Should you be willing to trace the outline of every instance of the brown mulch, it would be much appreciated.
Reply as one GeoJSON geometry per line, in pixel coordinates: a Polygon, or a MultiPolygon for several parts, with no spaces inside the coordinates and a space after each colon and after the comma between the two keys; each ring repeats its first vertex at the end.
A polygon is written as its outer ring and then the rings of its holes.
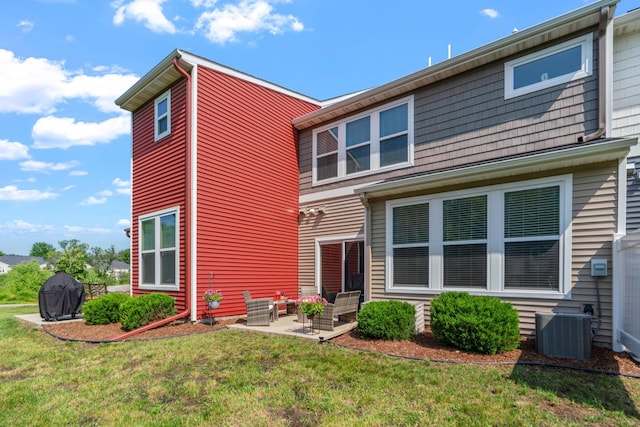
{"type": "MultiPolygon", "coordinates": [[[[356,329],[348,333],[331,340],[334,344],[368,351],[398,356],[442,362],[486,364],[493,363],[511,364],[520,363],[536,363],[621,374],[640,377],[640,365],[625,353],[616,353],[609,349],[595,346],[592,349],[591,359],[587,361],[572,359],[547,357],[537,352],[534,340],[522,340],[519,349],[494,355],[485,355],[469,353],[437,344],[432,333],[428,330],[410,340],[390,341],[370,339],[360,336],[356,329]]],[[[43,327],[47,332],[61,339],[93,342],[108,341],[125,333],[118,324],[89,326],[84,322],[60,322],[48,324],[43,327]]],[[[130,339],[149,339],[164,338],[209,332],[225,327],[230,324],[245,321],[233,319],[229,320],[217,320],[213,325],[180,321],[173,322],[168,325],[140,333],[130,339]]]]}

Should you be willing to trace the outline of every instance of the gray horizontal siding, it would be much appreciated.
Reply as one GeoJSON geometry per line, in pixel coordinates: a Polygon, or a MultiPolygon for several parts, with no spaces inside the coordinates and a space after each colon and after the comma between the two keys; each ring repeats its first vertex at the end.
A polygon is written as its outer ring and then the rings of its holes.
{"type": "MultiPolygon", "coordinates": [[[[540,311],[580,312],[584,303],[596,305],[596,283],[590,275],[590,260],[595,257],[607,259],[611,266],[612,239],[616,228],[616,180],[617,166],[616,161],[572,170],[557,171],[557,174],[573,173],[573,190],[572,197],[573,211],[572,228],[571,299],[565,300],[549,300],[533,298],[505,298],[519,311],[521,332],[523,336],[532,337],[535,332],[535,312],[540,311]]],[[[416,294],[412,295],[385,293],[385,249],[386,245],[385,224],[385,200],[377,199],[371,201],[371,263],[370,286],[372,300],[396,299],[401,300],[421,300],[425,302],[425,321],[429,324],[429,307],[432,296],[416,294]]],[[[611,307],[612,301],[611,274],[601,279],[598,285],[602,307],[603,321],[596,341],[607,345],[611,345],[611,307]]],[[[522,176],[522,180],[541,177],[544,175],[522,176]]]]}
{"type": "MultiPolygon", "coordinates": [[[[465,166],[511,156],[521,156],[535,151],[551,149],[577,143],[578,137],[597,129],[597,65],[592,76],[549,88],[530,94],[504,100],[504,61],[500,60],[479,68],[421,88],[414,92],[414,166],[398,170],[312,187],[312,129],[303,130],[300,136],[300,193],[305,194],[412,174],[465,166]]],[[[594,64],[597,64],[597,43],[594,43],[594,64]]]]}

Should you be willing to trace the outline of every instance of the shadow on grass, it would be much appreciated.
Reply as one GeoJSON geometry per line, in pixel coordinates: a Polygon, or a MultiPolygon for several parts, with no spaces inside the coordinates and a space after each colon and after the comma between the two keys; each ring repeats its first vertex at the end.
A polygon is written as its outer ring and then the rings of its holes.
{"type": "Polygon", "coordinates": [[[601,366],[605,367],[604,371],[612,373],[603,373],[597,372],[591,367],[580,368],[581,361],[570,359],[560,359],[550,358],[538,365],[531,364],[531,360],[520,360],[520,364],[514,366],[510,378],[517,383],[528,387],[553,393],[557,396],[575,402],[578,406],[549,409],[563,418],[580,419],[577,413],[586,407],[624,413],[628,417],[640,419],[640,414],[620,377],[614,373],[620,371],[619,366],[611,351],[594,347],[594,355],[601,366]],[[566,412],[576,412],[574,417],[566,412]],[[570,365],[572,369],[561,367],[570,365]]]}

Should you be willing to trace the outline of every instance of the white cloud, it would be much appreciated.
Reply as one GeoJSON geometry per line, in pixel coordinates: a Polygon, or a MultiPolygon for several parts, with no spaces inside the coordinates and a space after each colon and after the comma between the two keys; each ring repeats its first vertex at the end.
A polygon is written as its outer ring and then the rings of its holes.
{"type": "Polygon", "coordinates": [[[67,76],[63,68],[63,63],[41,58],[29,58],[22,60],[14,56],[13,52],[0,48],[0,81],[12,83],[0,85],[0,112],[39,113],[53,111],[55,105],[63,100],[63,89],[67,76]]]}
{"type": "Polygon", "coordinates": [[[53,230],[53,227],[49,225],[39,225],[31,224],[22,220],[14,220],[9,222],[2,225],[3,230],[21,233],[40,233],[44,231],[48,231],[53,230]]]}
{"type": "Polygon", "coordinates": [[[112,230],[107,228],[99,227],[94,227],[72,226],[66,225],[62,227],[68,232],[73,233],[89,233],[108,234],[112,232],[112,230]]]}
{"type": "Polygon", "coordinates": [[[138,77],[134,75],[110,74],[97,76],[77,75],[71,78],[65,88],[65,97],[89,100],[93,105],[101,111],[107,113],[115,112],[122,113],[122,110],[113,101],[138,81],[138,77]]]}
{"type": "Polygon", "coordinates": [[[23,190],[19,189],[15,186],[6,186],[0,189],[0,200],[13,201],[30,201],[50,199],[56,198],[58,194],[50,191],[30,190],[23,190]]]}
{"type": "Polygon", "coordinates": [[[75,146],[91,146],[100,143],[107,143],[117,138],[130,132],[130,117],[126,114],[97,123],[85,122],[76,122],[75,119],[65,117],[61,118],[51,116],[43,117],[37,120],[32,129],[32,136],[34,141],[33,148],[41,149],[54,148],[61,148],[65,149],[75,146]]]}
{"type": "Polygon", "coordinates": [[[108,189],[100,192],[98,192],[98,195],[105,197],[111,196],[113,195],[113,191],[108,189]]]}
{"type": "Polygon", "coordinates": [[[74,186],[76,185],[69,185],[65,186],[62,190],[63,191],[68,191],[76,187],[74,186]]]}
{"type": "Polygon", "coordinates": [[[0,160],[15,160],[25,158],[30,158],[27,146],[18,142],[12,142],[5,139],[0,139],[0,160]]]}
{"type": "Polygon", "coordinates": [[[129,219],[119,219],[116,224],[117,226],[122,227],[128,227],[132,224],[131,223],[129,219]]]}
{"type": "Polygon", "coordinates": [[[18,27],[22,29],[23,32],[29,32],[33,29],[34,25],[34,23],[30,21],[26,20],[21,20],[17,25],[18,27]]]}
{"type": "Polygon", "coordinates": [[[479,12],[483,15],[493,19],[498,17],[499,15],[498,11],[494,9],[488,8],[482,10],[479,12]]]}
{"type": "Polygon", "coordinates": [[[76,170],[69,172],[69,176],[84,176],[88,175],[88,171],[76,170]]]}
{"type": "Polygon", "coordinates": [[[201,7],[210,8],[214,6],[217,2],[217,0],[190,0],[191,4],[195,7],[201,7]]]}
{"type": "Polygon", "coordinates": [[[215,43],[224,44],[235,40],[238,32],[254,32],[267,31],[273,34],[279,34],[289,30],[302,31],[304,26],[297,18],[291,15],[284,15],[273,13],[273,7],[268,0],[242,0],[236,4],[227,4],[222,7],[201,14],[196,24],[196,29],[203,31],[206,38],[215,43]]]}
{"type": "Polygon", "coordinates": [[[130,181],[123,180],[119,178],[115,178],[111,184],[117,187],[130,187],[130,181]]]}
{"type": "Polygon", "coordinates": [[[113,19],[114,25],[122,25],[126,19],[131,19],[142,23],[150,30],[157,33],[166,33],[173,34],[177,32],[175,26],[164,15],[162,5],[167,0],[135,0],[128,2],[121,0],[112,2],[111,6],[117,9],[113,19]]]}
{"type": "Polygon", "coordinates": [[[92,205],[97,205],[106,203],[107,199],[106,197],[97,198],[92,196],[91,196],[79,203],[79,205],[83,206],[92,205]]]}
{"type": "Polygon", "coordinates": [[[39,161],[29,160],[30,161],[20,162],[20,170],[28,172],[36,172],[47,173],[61,171],[71,169],[75,167],[79,164],[77,161],[71,161],[63,163],[52,163],[39,161]]]}
{"type": "Polygon", "coordinates": [[[85,76],[82,71],[69,71],[64,68],[64,61],[55,61],[44,58],[37,58],[31,57],[24,59],[16,57],[12,51],[0,49],[0,81],[12,83],[0,86],[0,113],[10,112],[38,114],[50,114],[56,111],[56,106],[74,98],[83,100],[92,104],[103,112],[111,112],[120,111],[113,101],[137,81],[138,77],[132,74],[113,73],[96,76],[85,76]]]}

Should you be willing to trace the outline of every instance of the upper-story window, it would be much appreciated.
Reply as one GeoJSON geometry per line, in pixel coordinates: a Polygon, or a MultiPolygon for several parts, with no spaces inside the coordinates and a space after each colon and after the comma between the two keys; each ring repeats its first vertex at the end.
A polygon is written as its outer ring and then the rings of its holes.
{"type": "Polygon", "coordinates": [[[170,104],[171,98],[171,91],[169,90],[156,99],[154,103],[154,128],[155,140],[158,140],[171,133],[171,108],[170,104]]]}
{"type": "Polygon", "coordinates": [[[591,33],[586,35],[543,50],[505,63],[505,99],[511,98],[588,76],[592,74],[593,37],[591,33]]]}
{"type": "Polygon", "coordinates": [[[355,117],[351,117],[315,130],[313,134],[313,183],[324,183],[411,165],[413,161],[413,97],[411,96],[369,111],[355,117]]]}

